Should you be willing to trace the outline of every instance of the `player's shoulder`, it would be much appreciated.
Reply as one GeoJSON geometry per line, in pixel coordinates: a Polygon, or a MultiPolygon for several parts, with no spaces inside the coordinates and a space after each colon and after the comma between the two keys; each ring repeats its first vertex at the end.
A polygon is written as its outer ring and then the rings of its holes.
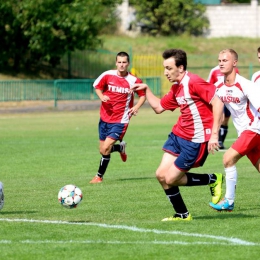
{"type": "Polygon", "coordinates": [[[101,75],[117,75],[117,70],[106,70],[108,71],[104,71],[101,75]]]}
{"type": "Polygon", "coordinates": [[[220,73],[220,69],[218,65],[216,66],[210,70],[210,74],[213,74],[220,73]]]}
{"type": "Polygon", "coordinates": [[[127,80],[131,80],[129,81],[133,83],[131,84],[136,83],[142,83],[142,80],[136,76],[134,75],[130,72],[128,72],[128,75],[126,77],[127,80]]]}
{"type": "Polygon", "coordinates": [[[257,77],[258,79],[260,75],[260,71],[256,71],[255,74],[254,72],[251,78],[252,82],[253,80],[254,82],[257,77]]]}
{"type": "Polygon", "coordinates": [[[185,77],[185,76],[189,78],[191,84],[192,83],[208,82],[202,78],[198,75],[190,72],[188,71],[186,71],[186,73],[184,77],[185,77]]]}
{"type": "Polygon", "coordinates": [[[237,73],[236,76],[236,82],[245,84],[249,84],[254,83],[248,79],[237,73]]]}

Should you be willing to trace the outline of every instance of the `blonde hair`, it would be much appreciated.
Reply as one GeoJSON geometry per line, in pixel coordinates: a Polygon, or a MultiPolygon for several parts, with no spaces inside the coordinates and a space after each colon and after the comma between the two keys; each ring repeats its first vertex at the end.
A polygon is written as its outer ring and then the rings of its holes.
{"type": "Polygon", "coordinates": [[[231,53],[231,54],[236,61],[238,61],[238,55],[236,51],[232,49],[225,49],[221,51],[220,50],[220,54],[227,53],[227,52],[231,53]]]}

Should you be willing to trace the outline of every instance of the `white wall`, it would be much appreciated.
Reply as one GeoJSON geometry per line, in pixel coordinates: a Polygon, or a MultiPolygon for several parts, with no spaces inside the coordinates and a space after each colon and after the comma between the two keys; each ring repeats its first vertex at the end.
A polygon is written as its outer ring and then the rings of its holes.
{"type": "MultiPolygon", "coordinates": [[[[256,38],[260,37],[260,7],[258,4],[258,0],[251,0],[251,4],[231,4],[211,5],[207,5],[206,15],[210,22],[210,26],[209,31],[205,33],[205,37],[211,38],[216,37],[238,36],[256,38]]],[[[133,8],[129,7],[128,0],[124,0],[122,4],[118,8],[118,14],[121,20],[121,25],[119,29],[122,32],[134,36],[140,32],[138,31],[128,31],[130,22],[135,19],[134,12],[133,8]]]]}
{"type": "Polygon", "coordinates": [[[210,38],[215,37],[239,36],[255,38],[260,37],[260,7],[257,0],[251,0],[251,4],[234,4],[207,6],[206,14],[210,22],[210,28],[205,36],[210,38]]]}

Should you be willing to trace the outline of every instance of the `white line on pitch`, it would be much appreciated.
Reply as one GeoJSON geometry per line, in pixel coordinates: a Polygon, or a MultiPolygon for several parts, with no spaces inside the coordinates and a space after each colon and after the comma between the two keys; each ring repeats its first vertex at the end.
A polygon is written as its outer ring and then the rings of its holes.
{"type": "Polygon", "coordinates": [[[225,242],[194,242],[174,241],[122,241],[114,240],[116,241],[98,240],[57,240],[59,241],[51,240],[37,240],[39,241],[33,240],[22,240],[18,241],[6,240],[0,240],[0,244],[52,244],[140,244],[171,245],[176,245],[174,244],[181,245],[217,245],[234,246],[234,244],[229,244],[225,242]]]}
{"type": "Polygon", "coordinates": [[[243,240],[236,238],[232,238],[221,236],[217,236],[204,234],[194,233],[190,233],[178,231],[170,231],[153,229],[137,228],[139,227],[120,225],[113,225],[97,223],[76,222],[60,221],[43,220],[23,219],[16,219],[0,218],[0,221],[11,222],[27,222],[32,223],[49,224],[70,225],[94,226],[105,228],[118,229],[127,230],[135,232],[146,233],[164,234],[175,235],[179,235],[189,237],[193,237],[206,238],[225,241],[231,244],[232,245],[236,245],[259,246],[260,244],[243,240]]]}

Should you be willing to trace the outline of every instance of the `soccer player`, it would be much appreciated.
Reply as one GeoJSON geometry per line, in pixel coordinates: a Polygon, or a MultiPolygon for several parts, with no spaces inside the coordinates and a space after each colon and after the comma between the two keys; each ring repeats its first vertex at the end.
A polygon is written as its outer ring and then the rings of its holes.
{"type": "Polygon", "coordinates": [[[236,73],[236,68],[238,60],[238,54],[232,49],[225,49],[220,52],[218,58],[220,69],[224,76],[215,84],[217,88],[217,94],[227,107],[231,113],[234,125],[238,134],[238,138],[226,152],[224,153],[223,160],[226,176],[226,193],[224,198],[220,202],[216,203],[210,202],[210,206],[214,209],[220,211],[231,211],[234,209],[234,205],[237,177],[236,163],[240,160],[239,159],[246,155],[259,173],[260,171],[260,120],[258,116],[258,113],[260,109],[260,89],[257,85],[236,73]]]}
{"type": "MultiPolygon", "coordinates": [[[[223,150],[225,149],[224,142],[226,138],[226,136],[228,132],[228,123],[231,115],[229,110],[228,110],[225,105],[224,108],[223,121],[222,123],[219,132],[219,149],[223,150]]],[[[211,70],[209,75],[207,81],[213,84],[217,82],[223,75],[220,70],[219,65],[218,65],[211,70]]],[[[238,69],[236,68],[235,68],[237,73],[239,73],[238,69]]]]}
{"type": "Polygon", "coordinates": [[[163,58],[164,74],[169,81],[173,84],[169,92],[160,99],[153,94],[148,85],[144,84],[136,84],[131,88],[134,90],[145,90],[147,99],[152,109],[158,114],[162,113],[167,110],[173,111],[179,107],[181,114],[177,122],[173,127],[162,149],[164,152],[161,162],[156,172],[156,177],[173,207],[175,212],[173,216],[162,219],[162,221],[191,221],[192,217],[185,204],[180,193],[179,186],[188,186],[209,185],[212,197],[212,202],[217,203],[221,198],[221,189],[223,176],[219,173],[205,174],[200,174],[189,172],[193,168],[203,166],[209,152],[214,153],[214,149],[218,149],[218,132],[222,120],[223,108],[223,104],[219,98],[215,95],[216,87],[196,75],[191,73],[186,70],[187,64],[187,59],[186,52],[180,49],[170,49],[163,52],[163,58]]]}
{"type": "MultiPolygon", "coordinates": [[[[258,85],[259,87],[260,85],[260,71],[255,72],[252,76],[251,81],[252,81],[258,85]]],[[[260,62],[260,47],[258,47],[257,52],[258,61],[260,62]]]]}
{"type": "Polygon", "coordinates": [[[3,207],[4,205],[4,195],[3,184],[4,183],[0,182],[0,211],[3,207]]]}
{"type": "Polygon", "coordinates": [[[101,156],[101,158],[98,171],[96,175],[89,183],[99,183],[103,181],[103,177],[110,161],[111,153],[115,152],[119,152],[120,155],[123,162],[127,161],[126,144],[123,138],[127,130],[131,116],[133,115],[137,115],[139,109],[146,100],[144,91],[135,91],[139,97],[138,103],[134,104],[134,94],[130,90],[130,86],[136,83],[143,82],[139,79],[127,71],[130,64],[129,55],[125,52],[119,52],[116,56],[116,70],[110,70],[103,73],[96,79],[93,85],[97,94],[101,101],[99,128],[99,136],[100,142],[99,149],[101,156]],[[121,143],[116,144],[117,140],[121,143]]]}

